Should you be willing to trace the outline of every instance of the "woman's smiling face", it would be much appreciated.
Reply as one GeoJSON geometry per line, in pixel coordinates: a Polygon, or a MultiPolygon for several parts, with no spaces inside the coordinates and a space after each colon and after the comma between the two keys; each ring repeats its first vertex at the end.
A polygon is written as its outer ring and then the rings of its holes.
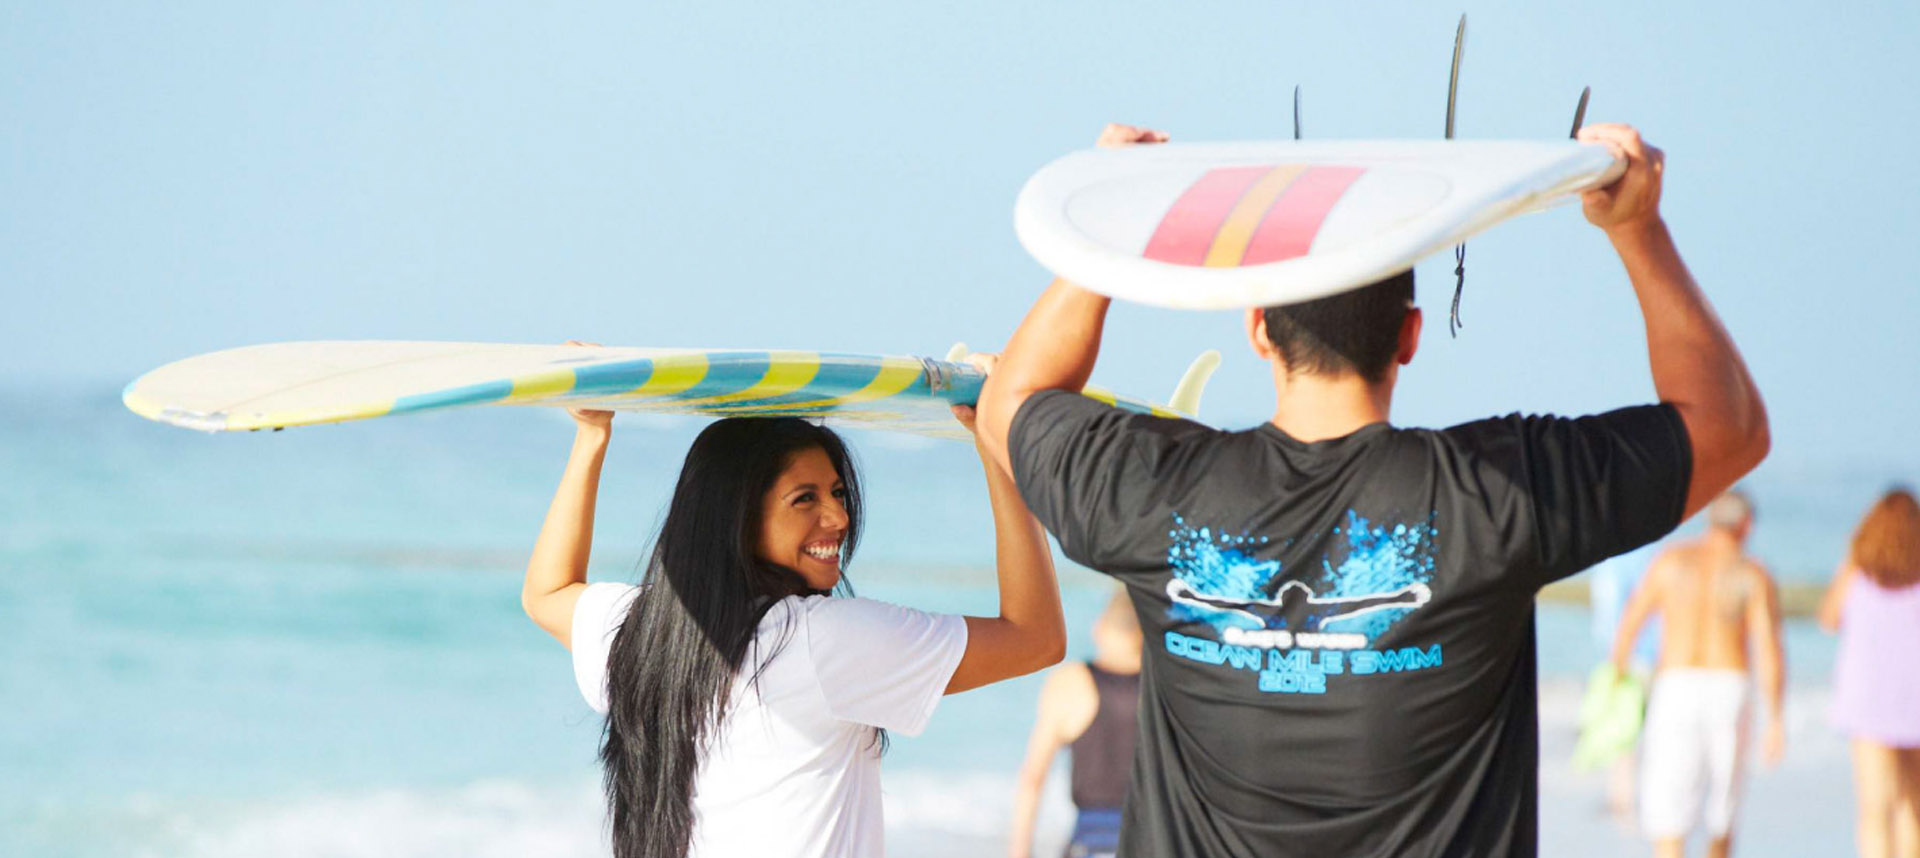
{"type": "Polygon", "coordinates": [[[761,532],[756,554],[758,558],[798,572],[811,589],[830,591],[840,579],[840,553],[851,522],[844,504],[846,488],[825,450],[814,447],[795,453],[762,501],[761,532]]]}

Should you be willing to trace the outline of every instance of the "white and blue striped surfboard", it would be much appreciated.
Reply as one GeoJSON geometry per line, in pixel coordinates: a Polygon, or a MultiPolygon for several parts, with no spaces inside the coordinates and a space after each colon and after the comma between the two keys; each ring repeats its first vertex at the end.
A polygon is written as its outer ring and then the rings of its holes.
{"type": "MultiPolygon", "coordinates": [[[[797,416],[829,418],[849,425],[944,437],[966,437],[947,407],[975,402],[984,376],[953,353],[946,359],[819,352],[640,348],[397,341],[327,341],[268,344],[203,354],[160,367],[135,380],[123,393],[124,404],[143,417],[172,425],[212,432],[278,429],[478,405],[560,406],[721,416],[797,416]]],[[[1091,387],[1084,394],[1124,410],[1190,418],[1218,355],[1208,352],[1190,368],[1169,407],[1091,387]]]]}

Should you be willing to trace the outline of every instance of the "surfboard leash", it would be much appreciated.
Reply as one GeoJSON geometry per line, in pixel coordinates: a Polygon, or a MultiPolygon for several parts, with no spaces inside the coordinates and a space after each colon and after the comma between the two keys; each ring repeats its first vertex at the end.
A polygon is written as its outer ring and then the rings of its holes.
{"type": "MultiPolygon", "coordinates": [[[[1446,111],[1445,139],[1453,140],[1455,136],[1455,122],[1458,82],[1466,30],[1466,13],[1461,14],[1457,28],[1449,80],[1446,111]]],[[[1461,320],[1460,309],[1464,289],[1465,243],[1460,242],[1455,249],[1456,265],[1454,272],[1456,279],[1456,289],[1451,303],[1449,325],[1450,337],[1457,338],[1457,331],[1465,326],[1461,320]]]]}

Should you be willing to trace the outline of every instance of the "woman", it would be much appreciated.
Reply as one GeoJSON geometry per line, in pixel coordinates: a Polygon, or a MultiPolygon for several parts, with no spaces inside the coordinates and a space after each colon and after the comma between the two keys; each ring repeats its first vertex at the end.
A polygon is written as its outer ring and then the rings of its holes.
{"type": "MultiPolygon", "coordinates": [[[[530,561],[521,599],[533,621],[570,648],[581,691],[608,718],[601,751],[616,858],[668,856],[870,856],[883,854],[879,762],[886,729],[912,735],[922,730],[939,697],[1042,669],[1059,661],[1066,645],[1058,593],[1044,536],[1002,469],[985,465],[996,532],[1001,615],[991,618],[936,615],[864,599],[831,597],[858,542],[862,509],[858,479],[846,448],[832,431],[796,418],[729,418],[706,427],[688,453],[641,586],[585,583],[597,484],[611,429],[611,412],[577,410],[574,449],[530,561]]],[[[973,409],[955,408],[956,416],[972,430],[973,409]]]]}
{"type": "Polygon", "coordinates": [[[1096,654],[1090,661],[1065,664],[1050,673],[1041,693],[1035,726],[1030,738],[1027,756],[1019,774],[1008,854],[1011,858],[1030,858],[1041,793],[1054,757],[1062,747],[1071,747],[1071,796],[1078,815],[1064,855],[1068,858],[1110,858],[1117,852],[1122,811],[1130,780],[1136,733],[1143,637],[1132,603],[1125,590],[1117,588],[1091,630],[1096,654]]]}
{"type": "Polygon", "coordinates": [[[1913,655],[1920,652],[1920,504],[1909,490],[1895,489],[1877,500],[1855,532],[1846,561],[1841,565],[1820,607],[1820,623],[1840,635],[1831,718],[1836,727],[1851,736],[1858,796],[1857,841],[1863,858],[1920,858],[1920,670],[1914,666],[1913,655]]]}

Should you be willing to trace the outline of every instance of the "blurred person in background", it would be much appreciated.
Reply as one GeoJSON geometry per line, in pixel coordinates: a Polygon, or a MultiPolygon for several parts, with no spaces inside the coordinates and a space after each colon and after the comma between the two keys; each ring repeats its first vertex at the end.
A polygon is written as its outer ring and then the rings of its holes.
{"type": "Polygon", "coordinates": [[[1638,830],[1634,817],[1637,768],[1634,754],[1644,715],[1647,685],[1651,678],[1659,644],[1657,625],[1645,628],[1631,647],[1630,670],[1624,674],[1615,671],[1610,658],[1627,602],[1656,557],[1664,550],[1664,542],[1657,542],[1598,563],[1587,572],[1593,641],[1603,658],[1589,676],[1580,711],[1580,734],[1573,761],[1578,770],[1606,769],[1606,807],[1617,823],[1630,830],[1638,830]]]}
{"type": "Polygon", "coordinates": [[[1784,664],[1778,595],[1768,570],[1744,551],[1753,522],[1753,506],[1738,490],[1722,494],[1707,506],[1708,530],[1698,539],[1677,543],[1657,557],[1627,606],[1613,650],[1613,668],[1623,675],[1629,671],[1634,639],[1651,614],[1661,614],[1661,643],[1641,741],[1639,796],[1642,834],[1652,839],[1658,858],[1680,858],[1689,831],[1703,822],[1709,837],[1708,855],[1719,858],[1729,855],[1745,760],[1753,663],[1765,695],[1769,718],[1762,751],[1769,764],[1777,763],[1784,750],[1784,664]]]}
{"type": "Polygon", "coordinates": [[[1064,664],[1050,673],[1041,694],[1036,722],[1019,776],[1008,854],[1013,858],[1029,858],[1032,853],[1035,824],[1043,787],[1056,754],[1064,747],[1071,747],[1071,796],[1077,811],[1075,827],[1065,853],[1068,858],[1107,858],[1117,851],[1122,808],[1128,788],[1135,744],[1143,638],[1134,608],[1124,589],[1117,589],[1091,629],[1096,653],[1090,661],[1064,664]]]}
{"type": "Polygon", "coordinates": [[[1831,719],[1834,725],[1851,739],[1858,803],[1856,840],[1862,858],[1920,858],[1920,666],[1915,659],[1920,656],[1920,505],[1911,491],[1900,487],[1883,495],[1865,515],[1819,609],[1820,625],[1839,634],[1831,719]]]}

